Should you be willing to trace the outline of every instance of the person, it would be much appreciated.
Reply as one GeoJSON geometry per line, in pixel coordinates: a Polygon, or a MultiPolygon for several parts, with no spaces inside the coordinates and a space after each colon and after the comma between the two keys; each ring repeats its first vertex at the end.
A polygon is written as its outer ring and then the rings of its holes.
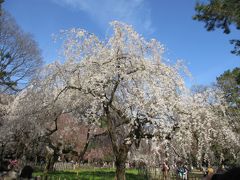
{"type": "Polygon", "coordinates": [[[6,174],[5,174],[0,177],[0,179],[7,180],[17,180],[18,176],[17,172],[13,170],[8,171],[6,174]]]}
{"type": "Polygon", "coordinates": [[[213,175],[210,180],[221,180],[221,175],[223,174],[216,174],[218,173],[214,174],[213,175]]]}
{"type": "Polygon", "coordinates": [[[31,180],[32,178],[33,168],[31,166],[27,165],[26,167],[25,165],[21,172],[20,176],[20,180],[25,180],[26,179],[31,180]]]}
{"type": "Polygon", "coordinates": [[[16,169],[18,165],[18,161],[15,159],[11,160],[9,160],[8,170],[9,168],[9,170],[16,169]]]}
{"type": "Polygon", "coordinates": [[[214,169],[212,167],[208,167],[206,171],[206,174],[204,178],[206,180],[211,180],[212,177],[214,173],[214,169]]]}
{"type": "Polygon", "coordinates": [[[188,169],[187,169],[186,165],[182,166],[179,166],[177,170],[178,177],[181,179],[186,180],[187,180],[188,173],[188,169]]]}
{"type": "Polygon", "coordinates": [[[189,171],[186,164],[185,166],[184,164],[183,169],[183,179],[186,180],[188,179],[188,171],[189,171]]]}
{"type": "Polygon", "coordinates": [[[163,164],[162,170],[163,176],[163,180],[167,180],[168,178],[168,176],[170,169],[167,163],[165,161],[163,164]]]}
{"type": "Polygon", "coordinates": [[[212,176],[211,180],[239,180],[240,178],[240,167],[236,167],[234,168],[233,168],[229,170],[222,174],[217,174],[217,173],[212,176]]]}
{"type": "Polygon", "coordinates": [[[6,174],[9,169],[8,166],[9,168],[9,161],[8,161],[4,160],[6,161],[0,162],[0,177],[5,174],[6,174]]]}
{"type": "Polygon", "coordinates": [[[225,168],[224,165],[222,165],[217,169],[216,173],[221,174],[223,174],[225,172],[225,168]]]}
{"type": "Polygon", "coordinates": [[[8,160],[10,161],[3,163],[5,164],[5,168],[3,173],[1,173],[0,179],[3,178],[5,180],[16,180],[18,177],[18,161],[15,159],[11,160],[8,160]],[[6,167],[7,165],[7,169],[6,167]]]}

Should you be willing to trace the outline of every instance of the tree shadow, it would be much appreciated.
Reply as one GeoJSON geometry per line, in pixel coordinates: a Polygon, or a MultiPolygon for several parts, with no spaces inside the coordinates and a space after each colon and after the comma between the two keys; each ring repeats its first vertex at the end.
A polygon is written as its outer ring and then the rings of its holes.
{"type": "MultiPolygon", "coordinates": [[[[115,172],[113,171],[98,171],[100,170],[94,171],[89,170],[85,170],[83,171],[76,172],[66,171],[61,171],[51,172],[47,174],[47,179],[51,179],[52,180],[61,178],[68,180],[114,180],[115,174],[115,172]]],[[[129,180],[142,180],[146,179],[142,176],[130,173],[126,173],[126,179],[129,180]]],[[[44,175],[43,176],[42,174],[41,179],[44,179],[44,175]]]]}

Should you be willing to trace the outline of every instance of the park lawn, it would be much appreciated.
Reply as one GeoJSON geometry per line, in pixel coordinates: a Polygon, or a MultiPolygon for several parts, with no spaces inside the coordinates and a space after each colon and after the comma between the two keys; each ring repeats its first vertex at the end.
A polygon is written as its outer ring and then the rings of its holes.
{"type": "MultiPolygon", "coordinates": [[[[77,170],[61,171],[57,171],[48,173],[47,176],[52,180],[56,179],[56,180],[60,179],[65,180],[63,179],[70,180],[78,180],[76,179],[85,180],[113,180],[115,175],[115,169],[103,168],[94,168],[92,169],[83,169],[77,170]]],[[[138,175],[138,171],[135,169],[128,169],[126,172],[126,179],[129,180],[143,180],[145,179],[144,176],[140,175],[138,175]]],[[[39,173],[34,173],[34,176],[41,176],[41,178],[44,174],[41,172],[37,172],[39,173]]]]}

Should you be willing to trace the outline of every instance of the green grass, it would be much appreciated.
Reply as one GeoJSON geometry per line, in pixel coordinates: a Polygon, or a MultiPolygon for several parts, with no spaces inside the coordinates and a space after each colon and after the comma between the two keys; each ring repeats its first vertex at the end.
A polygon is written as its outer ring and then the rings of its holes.
{"type": "MultiPolygon", "coordinates": [[[[47,176],[52,180],[56,179],[57,180],[60,178],[60,179],[65,180],[63,179],[70,180],[75,180],[79,179],[84,180],[113,180],[115,175],[115,169],[93,168],[95,169],[83,169],[72,171],[59,171],[48,173],[47,176]]],[[[129,180],[142,180],[146,179],[141,175],[138,175],[138,171],[135,169],[128,169],[126,172],[126,179],[129,180]]],[[[43,176],[44,174],[40,172],[36,173],[34,173],[34,176],[43,176]]]]}
{"type": "MultiPolygon", "coordinates": [[[[48,178],[48,180],[93,180],[114,180],[115,173],[115,169],[103,168],[93,168],[91,169],[81,169],[77,170],[59,171],[51,172],[47,174],[48,178]]],[[[127,169],[126,172],[126,179],[129,180],[143,180],[147,178],[143,175],[139,175],[137,169],[127,169]]],[[[199,178],[197,179],[202,179],[202,173],[198,172],[193,172],[189,174],[190,179],[194,179],[199,178]]],[[[43,177],[44,176],[43,172],[38,172],[33,174],[35,175],[33,176],[39,176],[43,177]]],[[[158,177],[161,177],[161,175],[159,176],[158,174],[158,177]]]]}

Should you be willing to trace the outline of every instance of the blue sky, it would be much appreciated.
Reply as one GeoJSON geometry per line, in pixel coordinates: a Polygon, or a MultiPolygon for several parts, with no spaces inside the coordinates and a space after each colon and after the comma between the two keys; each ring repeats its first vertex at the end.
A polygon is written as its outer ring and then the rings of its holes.
{"type": "Polygon", "coordinates": [[[216,77],[226,70],[239,66],[240,58],[230,53],[232,47],[229,43],[230,39],[238,38],[239,32],[234,31],[229,35],[225,35],[219,30],[212,32],[207,32],[204,28],[204,24],[193,20],[195,0],[6,0],[3,6],[16,20],[23,30],[32,34],[34,38],[38,43],[41,50],[45,62],[48,63],[57,59],[57,45],[52,42],[52,34],[57,33],[62,29],[68,29],[74,27],[78,27],[83,28],[99,36],[104,39],[107,35],[109,31],[109,22],[113,20],[119,20],[133,25],[135,29],[147,39],[155,38],[165,45],[166,49],[165,58],[175,61],[178,59],[183,59],[191,72],[193,77],[191,81],[188,80],[188,85],[197,84],[201,84],[208,85],[215,81],[216,77]]]}

